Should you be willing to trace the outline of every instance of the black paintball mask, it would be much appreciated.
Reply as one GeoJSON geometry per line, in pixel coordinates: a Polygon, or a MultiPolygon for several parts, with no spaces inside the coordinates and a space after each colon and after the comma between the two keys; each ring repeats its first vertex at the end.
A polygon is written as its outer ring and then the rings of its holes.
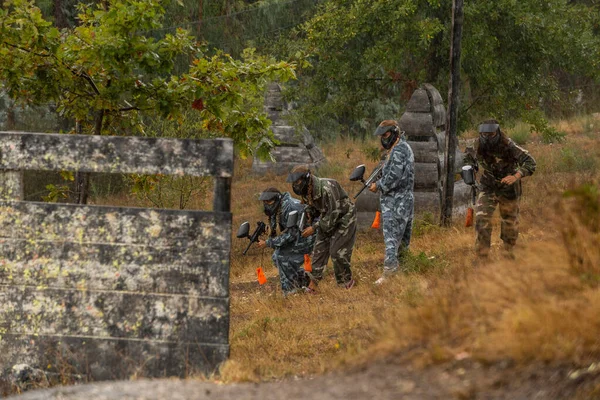
{"type": "Polygon", "coordinates": [[[384,149],[389,150],[394,144],[397,140],[400,134],[400,131],[398,127],[394,125],[388,126],[380,126],[375,130],[374,136],[381,136],[380,141],[381,139],[381,144],[384,149]],[[392,133],[389,136],[383,137],[384,134],[389,131],[392,133]]]}
{"type": "Polygon", "coordinates": [[[497,146],[500,142],[501,138],[501,134],[499,124],[490,123],[480,124],[478,129],[480,138],[480,145],[486,148],[492,148],[497,146]]]}
{"type": "Polygon", "coordinates": [[[280,206],[281,202],[281,193],[268,191],[266,191],[261,193],[259,200],[263,201],[264,207],[264,213],[269,217],[276,214],[280,206]]]}
{"type": "Polygon", "coordinates": [[[292,183],[292,188],[295,194],[299,196],[306,197],[308,193],[310,178],[310,171],[306,172],[293,172],[289,174],[286,181],[292,183]]]}

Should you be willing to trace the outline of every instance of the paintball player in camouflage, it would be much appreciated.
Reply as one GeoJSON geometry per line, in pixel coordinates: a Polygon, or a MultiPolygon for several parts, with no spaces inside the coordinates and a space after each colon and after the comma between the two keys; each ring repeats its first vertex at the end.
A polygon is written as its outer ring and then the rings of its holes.
{"type": "Polygon", "coordinates": [[[509,258],[514,258],[513,250],[518,236],[519,203],[522,192],[521,178],[534,174],[536,167],[535,159],[525,150],[517,145],[500,130],[498,121],[491,119],[479,125],[479,139],[476,151],[467,149],[464,163],[472,166],[474,170],[483,169],[478,187],[479,193],[477,200],[475,216],[476,240],[476,251],[479,261],[488,259],[491,244],[492,224],[492,215],[498,205],[501,217],[501,238],[504,243],[504,255],[509,258]]]}
{"type": "Polygon", "coordinates": [[[324,269],[331,255],[335,277],[338,285],[350,289],[354,284],[350,265],[353,248],[356,236],[356,210],[348,195],[336,180],[317,177],[313,175],[307,166],[296,166],[288,176],[287,181],[292,183],[294,193],[302,197],[303,202],[308,204],[307,211],[311,219],[311,225],[302,231],[302,236],[307,237],[316,233],[316,240],[312,257],[313,280],[319,281],[322,277],[324,269]],[[318,215],[318,220],[314,217],[318,215]]]}
{"type": "Polygon", "coordinates": [[[298,227],[287,228],[288,217],[292,211],[296,211],[300,214],[304,212],[305,206],[291,196],[288,192],[282,193],[276,188],[270,187],[261,193],[259,200],[263,201],[264,213],[269,217],[270,237],[266,240],[259,240],[257,247],[262,248],[267,247],[274,248],[272,259],[278,269],[281,287],[285,297],[302,289],[309,291],[314,290],[310,284],[310,279],[304,270],[304,254],[309,254],[313,248],[315,236],[301,237],[298,227]],[[276,235],[278,226],[280,234],[276,235]]]}
{"type": "Polygon", "coordinates": [[[381,144],[388,152],[382,171],[381,178],[368,187],[371,192],[380,192],[380,202],[383,224],[383,231],[385,246],[385,257],[382,276],[374,283],[380,285],[390,276],[398,271],[399,259],[409,249],[414,212],[414,155],[403,134],[400,130],[396,121],[392,120],[383,120],[373,135],[380,136],[381,144]]]}

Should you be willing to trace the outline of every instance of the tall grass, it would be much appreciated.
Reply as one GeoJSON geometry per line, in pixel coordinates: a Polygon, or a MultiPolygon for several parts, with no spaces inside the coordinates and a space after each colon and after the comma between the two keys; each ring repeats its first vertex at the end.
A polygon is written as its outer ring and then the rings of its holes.
{"type": "MultiPolygon", "coordinates": [[[[383,260],[383,239],[379,231],[362,232],[358,235],[352,259],[353,273],[359,284],[350,291],[338,289],[331,274],[331,264],[316,296],[300,295],[285,299],[281,296],[275,268],[267,267],[269,283],[261,288],[255,281],[254,268],[259,264],[270,265],[269,252],[252,251],[242,260],[239,244],[235,244],[232,260],[231,346],[233,355],[221,371],[224,381],[279,379],[283,377],[313,375],[395,353],[410,354],[419,365],[453,359],[459,352],[486,361],[510,358],[522,362],[533,360],[584,362],[600,355],[600,342],[597,338],[600,322],[600,297],[590,283],[574,270],[568,242],[563,241],[562,225],[573,225],[561,210],[569,204],[561,195],[564,191],[599,174],[586,163],[596,163],[600,158],[594,141],[580,131],[560,128],[568,134],[566,144],[530,143],[527,148],[541,166],[533,177],[525,179],[521,218],[521,235],[517,245],[517,262],[503,260],[500,256],[499,221],[494,219],[492,263],[476,270],[472,270],[474,231],[462,226],[459,220],[452,228],[441,228],[425,216],[415,223],[411,252],[405,259],[405,272],[382,287],[374,287],[373,282],[379,275],[383,260]],[[571,160],[576,160],[573,168],[563,168],[571,160]]],[[[317,172],[336,179],[350,192],[356,189],[346,178],[355,165],[365,163],[369,169],[377,162],[369,160],[363,150],[371,144],[341,140],[324,146],[323,151],[332,166],[317,172]]],[[[249,194],[268,183],[289,191],[283,177],[270,176],[247,179],[243,170],[234,183],[234,220],[261,218],[261,211],[249,194]]],[[[585,244],[585,252],[595,248],[598,238],[578,231],[572,239],[585,244]]]]}

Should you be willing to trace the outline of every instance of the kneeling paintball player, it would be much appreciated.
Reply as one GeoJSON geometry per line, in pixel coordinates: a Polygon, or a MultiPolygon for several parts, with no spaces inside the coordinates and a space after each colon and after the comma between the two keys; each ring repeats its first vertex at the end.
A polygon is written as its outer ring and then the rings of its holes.
{"type": "Polygon", "coordinates": [[[282,290],[285,296],[301,290],[314,291],[314,287],[304,269],[304,255],[311,253],[316,235],[301,237],[299,229],[287,228],[289,215],[293,210],[302,215],[305,206],[291,196],[288,192],[282,193],[276,188],[270,187],[261,193],[259,200],[263,201],[264,213],[269,217],[270,237],[266,240],[259,240],[257,245],[259,248],[270,247],[275,249],[272,256],[273,261],[278,269],[282,290]],[[276,235],[278,226],[280,234],[276,235]]]}

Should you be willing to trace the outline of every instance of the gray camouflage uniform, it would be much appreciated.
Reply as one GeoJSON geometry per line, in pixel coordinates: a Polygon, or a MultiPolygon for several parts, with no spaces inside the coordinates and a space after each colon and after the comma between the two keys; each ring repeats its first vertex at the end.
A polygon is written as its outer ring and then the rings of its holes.
{"type": "Polygon", "coordinates": [[[356,210],[348,195],[336,180],[311,176],[312,182],[312,192],[311,197],[308,201],[309,209],[314,209],[311,213],[316,214],[314,210],[321,214],[319,220],[311,224],[317,233],[312,259],[313,279],[321,280],[325,266],[331,255],[335,277],[338,285],[348,285],[352,279],[352,274],[350,266],[352,253],[356,235],[356,210]]]}
{"type": "Polygon", "coordinates": [[[269,217],[269,224],[272,232],[277,232],[277,227],[279,227],[280,235],[270,237],[266,241],[267,246],[275,249],[272,256],[272,260],[278,269],[282,291],[286,294],[292,293],[303,287],[308,285],[309,279],[304,270],[304,254],[309,254],[312,250],[314,244],[315,234],[306,238],[301,237],[299,229],[295,227],[286,229],[288,219],[290,212],[297,211],[299,215],[304,211],[305,207],[299,200],[292,198],[288,192],[284,192],[281,198],[281,204],[277,213],[269,217]]]}
{"type": "Polygon", "coordinates": [[[384,275],[396,272],[399,264],[398,255],[407,250],[410,244],[414,211],[414,155],[403,134],[397,144],[391,149],[382,171],[382,176],[376,183],[377,189],[380,193],[380,201],[383,223],[383,230],[385,246],[384,275]]]}

